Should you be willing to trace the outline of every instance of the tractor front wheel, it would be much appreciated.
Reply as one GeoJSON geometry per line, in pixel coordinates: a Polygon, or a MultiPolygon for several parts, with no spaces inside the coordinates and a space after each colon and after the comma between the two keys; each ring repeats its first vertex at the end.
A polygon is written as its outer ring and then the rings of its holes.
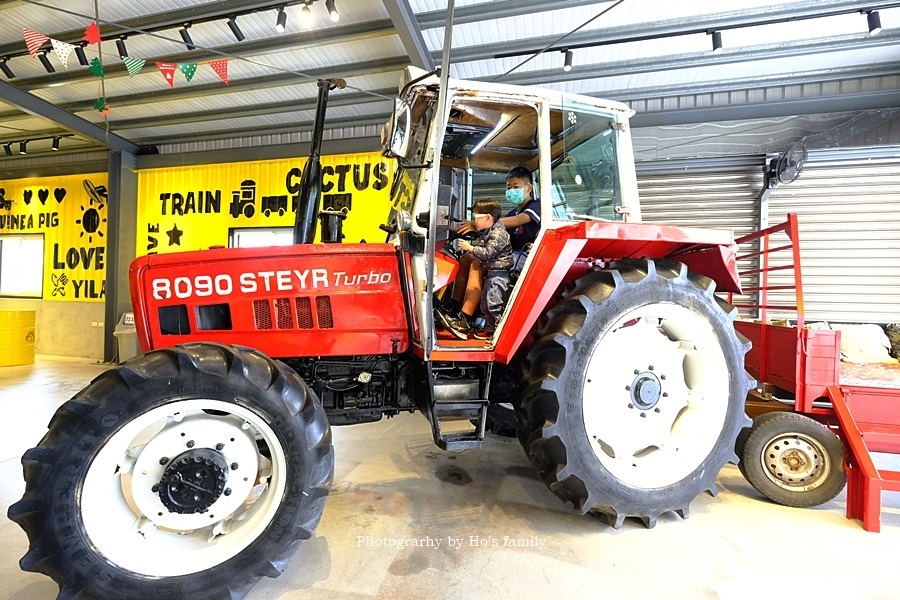
{"type": "Polygon", "coordinates": [[[192,344],[148,353],[101,375],[57,411],[42,442],[22,457],[26,488],[23,498],[9,508],[8,516],[26,531],[31,547],[19,563],[24,570],[44,573],[60,584],[60,597],[154,600],[160,598],[241,598],[261,576],[275,577],[283,570],[303,539],[311,538],[320,519],[333,476],[333,452],[326,414],[304,382],[291,369],[253,350],[212,344],[192,344]]]}
{"type": "Polygon", "coordinates": [[[701,491],[715,492],[715,478],[726,461],[737,462],[734,447],[739,430],[749,423],[742,407],[751,382],[743,368],[743,357],[750,345],[732,327],[737,310],[714,297],[714,283],[707,278],[689,273],[683,264],[672,261],[627,260],[584,275],[537,329],[536,340],[526,359],[526,387],[518,406],[519,440],[550,490],[582,512],[601,512],[615,528],[627,517],[636,517],[652,528],[661,512],[673,511],[686,517],[691,500],[701,491]]]}

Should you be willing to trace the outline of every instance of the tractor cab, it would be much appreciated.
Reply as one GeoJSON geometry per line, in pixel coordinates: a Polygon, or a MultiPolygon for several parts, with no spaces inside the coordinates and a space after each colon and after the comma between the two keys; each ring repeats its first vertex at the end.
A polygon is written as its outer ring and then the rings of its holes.
{"type": "Polygon", "coordinates": [[[521,290],[533,270],[535,251],[549,232],[581,222],[638,222],[640,217],[628,124],[632,111],[622,104],[549,90],[450,80],[446,101],[442,100],[437,76],[408,67],[394,113],[383,134],[384,154],[397,158],[398,170],[391,193],[392,205],[389,228],[403,253],[415,309],[413,332],[414,345],[426,357],[433,351],[455,351],[454,360],[460,360],[459,351],[477,351],[472,360],[487,360],[481,353],[496,348],[501,339],[518,337],[523,323],[514,321],[512,307],[523,300],[521,290]],[[534,199],[539,200],[539,230],[534,240],[517,256],[507,303],[492,340],[460,340],[435,327],[432,312],[436,301],[449,292],[460,253],[456,240],[459,223],[472,219],[471,208],[481,199],[494,199],[501,204],[501,215],[517,214],[517,206],[505,200],[507,174],[515,167],[524,167],[533,174],[534,199]]]}

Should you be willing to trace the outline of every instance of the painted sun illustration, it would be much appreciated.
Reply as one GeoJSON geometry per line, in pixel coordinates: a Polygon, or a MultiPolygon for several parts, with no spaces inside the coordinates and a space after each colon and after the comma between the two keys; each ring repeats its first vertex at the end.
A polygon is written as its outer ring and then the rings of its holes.
{"type": "Polygon", "coordinates": [[[87,233],[88,237],[88,243],[93,243],[93,235],[95,234],[100,238],[104,237],[104,233],[99,230],[101,223],[106,223],[107,219],[101,216],[99,211],[105,209],[105,204],[100,200],[91,197],[86,207],[81,205],[82,215],[81,219],[77,219],[76,223],[81,225],[83,229],[80,233],[80,238],[83,238],[87,233]]]}

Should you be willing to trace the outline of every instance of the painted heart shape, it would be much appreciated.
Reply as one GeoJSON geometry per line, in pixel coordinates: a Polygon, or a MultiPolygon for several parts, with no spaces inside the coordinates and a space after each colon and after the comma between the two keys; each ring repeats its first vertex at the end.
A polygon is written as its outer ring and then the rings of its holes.
{"type": "Polygon", "coordinates": [[[64,188],[55,188],[54,192],[54,196],[59,204],[60,203],[61,203],[68,191],[64,188]]]}
{"type": "Polygon", "coordinates": [[[33,190],[26,189],[23,193],[23,199],[25,204],[28,205],[30,204],[33,194],[33,190]]]}
{"type": "Polygon", "coordinates": [[[45,204],[49,196],[49,190],[47,189],[39,189],[38,192],[38,197],[43,206],[43,204],[45,204]]]}

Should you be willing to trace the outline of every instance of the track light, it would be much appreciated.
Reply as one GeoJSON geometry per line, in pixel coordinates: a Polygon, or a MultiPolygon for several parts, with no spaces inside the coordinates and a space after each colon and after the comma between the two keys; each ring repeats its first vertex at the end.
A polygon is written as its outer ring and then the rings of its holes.
{"type": "Polygon", "coordinates": [[[88,66],[89,62],[86,56],[84,49],[84,45],[78,44],[80,45],[75,45],[74,51],[80,64],[83,66],[88,66]]]}
{"type": "Polygon", "coordinates": [[[879,12],[876,10],[867,13],[867,19],[869,31],[869,35],[876,35],[882,31],[882,29],[879,12]]]}
{"type": "Polygon", "coordinates": [[[311,20],[311,12],[309,4],[304,4],[301,10],[301,19],[303,23],[308,24],[311,20]]]}
{"type": "Polygon", "coordinates": [[[187,50],[194,50],[195,46],[193,42],[190,34],[188,30],[191,26],[191,23],[188,22],[183,25],[182,29],[178,30],[183,41],[186,46],[187,50]]]}
{"type": "Polygon", "coordinates": [[[54,137],[52,141],[52,145],[51,149],[54,151],[58,151],[59,150],[60,142],[60,137],[54,137]]]}
{"type": "Polygon", "coordinates": [[[714,53],[720,53],[723,47],[722,43],[722,39],[721,32],[717,31],[712,31],[712,44],[714,53]]]}
{"type": "Polygon", "coordinates": [[[239,42],[245,39],[244,35],[236,22],[237,15],[229,15],[228,25],[235,37],[239,42]]]}
{"type": "Polygon", "coordinates": [[[123,35],[116,41],[116,45],[120,58],[128,57],[128,53],[125,42],[127,36],[123,35]]]}
{"type": "Polygon", "coordinates": [[[283,33],[285,30],[287,16],[284,7],[279,7],[278,12],[276,25],[276,29],[278,33],[283,33]]]}
{"type": "Polygon", "coordinates": [[[45,69],[49,73],[54,73],[55,71],[47,56],[49,49],[42,51],[38,53],[38,57],[45,69]]]}
{"type": "Polygon", "coordinates": [[[27,141],[23,141],[19,142],[19,154],[24,155],[28,154],[27,153],[26,149],[27,141]]]}
{"type": "Polygon", "coordinates": [[[573,63],[573,51],[569,50],[565,50],[565,60],[563,70],[567,72],[571,71],[573,63]]]}
{"type": "Polygon", "coordinates": [[[15,75],[10,68],[7,63],[9,57],[4,57],[0,62],[0,68],[5,76],[9,79],[14,79],[15,75]]]}
{"type": "Polygon", "coordinates": [[[12,156],[11,142],[7,142],[4,147],[5,152],[6,156],[12,156]]]}
{"type": "Polygon", "coordinates": [[[326,8],[330,15],[331,20],[334,22],[339,22],[339,15],[336,9],[334,0],[326,0],[325,2],[326,8]]]}

